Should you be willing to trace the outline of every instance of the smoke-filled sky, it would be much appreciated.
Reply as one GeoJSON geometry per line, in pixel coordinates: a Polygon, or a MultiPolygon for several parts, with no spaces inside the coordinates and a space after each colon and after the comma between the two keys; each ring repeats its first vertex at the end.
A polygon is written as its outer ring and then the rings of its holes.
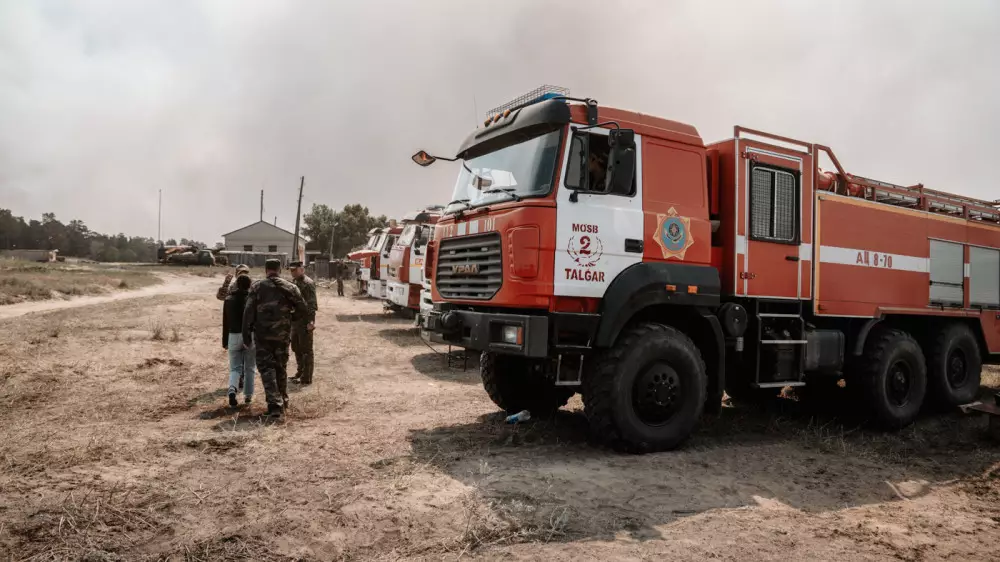
{"type": "Polygon", "coordinates": [[[574,95],[690,123],[708,142],[728,137],[736,123],[834,147],[847,171],[895,183],[916,184],[992,199],[999,198],[997,165],[1000,141],[1000,3],[993,1],[734,1],[432,0],[412,1],[0,0],[0,206],[32,218],[51,210],[61,219],[81,218],[94,230],[156,237],[158,190],[163,189],[163,237],[188,237],[214,243],[224,233],[259,219],[259,190],[265,189],[265,218],[292,229],[299,176],[306,176],[304,209],[314,202],[336,206],[360,201],[377,214],[399,215],[424,204],[448,202],[457,169],[447,162],[422,170],[408,159],[418,147],[449,155],[492,107],[544,83],[569,87],[574,95]]]}

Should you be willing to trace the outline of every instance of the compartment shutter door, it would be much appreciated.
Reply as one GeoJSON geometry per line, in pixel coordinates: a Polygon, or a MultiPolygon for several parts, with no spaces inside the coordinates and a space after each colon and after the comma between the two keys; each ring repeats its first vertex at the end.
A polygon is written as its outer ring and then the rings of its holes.
{"type": "Polygon", "coordinates": [[[970,247],[970,301],[972,305],[987,306],[1000,306],[1000,251],[984,248],[970,247]]]}
{"type": "Polygon", "coordinates": [[[947,304],[962,305],[964,300],[964,259],[963,246],[959,244],[930,240],[930,302],[947,304]]]}

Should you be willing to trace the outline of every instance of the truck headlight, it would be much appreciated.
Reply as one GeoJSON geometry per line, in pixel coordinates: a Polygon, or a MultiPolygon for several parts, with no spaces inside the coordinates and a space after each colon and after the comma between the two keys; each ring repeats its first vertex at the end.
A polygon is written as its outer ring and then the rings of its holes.
{"type": "Polygon", "coordinates": [[[517,345],[521,345],[523,342],[523,328],[520,326],[507,325],[509,326],[502,326],[501,337],[502,342],[506,344],[517,345]]]}

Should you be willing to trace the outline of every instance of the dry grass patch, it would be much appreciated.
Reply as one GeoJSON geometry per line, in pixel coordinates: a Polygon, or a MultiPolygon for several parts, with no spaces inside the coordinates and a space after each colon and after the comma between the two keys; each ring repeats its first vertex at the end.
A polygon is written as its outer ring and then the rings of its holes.
{"type": "Polygon", "coordinates": [[[99,265],[92,265],[85,267],[58,263],[54,264],[33,263],[14,260],[0,260],[0,305],[68,297],[100,294],[115,290],[135,289],[159,283],[160,279],[150,271],[99,265]]]}

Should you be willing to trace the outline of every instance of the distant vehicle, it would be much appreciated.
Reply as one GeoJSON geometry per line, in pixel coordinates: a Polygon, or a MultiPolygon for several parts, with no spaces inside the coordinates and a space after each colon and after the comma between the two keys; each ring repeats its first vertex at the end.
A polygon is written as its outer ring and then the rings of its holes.
{"type": "Polygon", "coordinates": [[[217,258],[212,250],[195,246],[174,246],[170,247],[159,247],[157,253],[158,262],[165,265],[203,265],[208,266],[220,264],[220,260],[226,260],[225,256],[217,258]]]}

